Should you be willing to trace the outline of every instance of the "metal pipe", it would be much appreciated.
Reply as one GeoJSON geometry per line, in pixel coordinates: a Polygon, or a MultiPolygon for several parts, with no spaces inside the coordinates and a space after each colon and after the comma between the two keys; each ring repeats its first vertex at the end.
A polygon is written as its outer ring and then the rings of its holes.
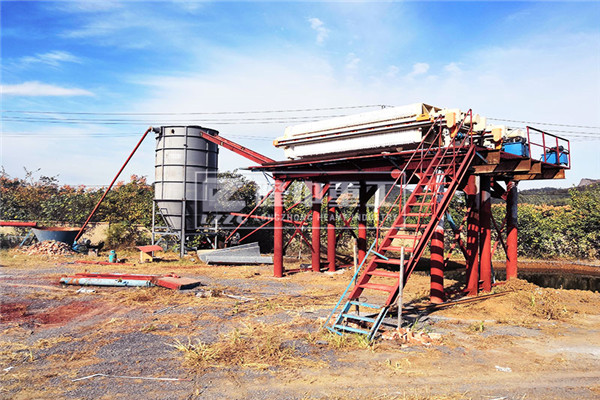
{"type": "Polygon", "coordinates": [[[430,249],[431,254],[430,257],[430,302],[436,304],[441,303],[445,301],[444,290],[444,230],[443,225],[444,219],[442,218],[439,223],[434,232],[431,240],[430,249]]]}
{"type": "Polygon", "coordinates": [[[333,199],[334,187],[330,187],[328,201],[327,231],[327,249],[328,269],[332,272],[336,270],[336,211],[335,199],[333,199]]]}
{"type": "Polygon", "coordinates": [[[311,263],[313,272],[320,272],[320,244],[321,222],[321,198],[322,200],[321,184],[317,182],[313,182],[312,185],[312,245],[311,251],[312,251],[311,263]]]}
{"type": "Polygon", "coordinates": [[[491,292],[491,272],[492,268],[491,263],[491,206],[490,183],[490,177],[486,176],[481,176],[480,198],[481,202],[480,209],[480,276],[483,283],[482,286],[482,290],[486,292],[491,292]]]}
{"type": "Polygon", "coordinates": [[[84,231],[87,225],[96,212],[106,196],[126,166],[141,144],[146,137],[149,132],[154,129],[150,126],[145,132],[118,172],[94,208],[76,236],[74,241],[77,241],[80,237],[84,231]]]}
{"type": "Polygon", "coordinates": [[[507,185],[507,191],[508,193],[506,201],[507,225],[507,236],[506,243],[507,247],[506,274],[506,279],[509,280],[517,277],[517,266],[518,244],[518,198],[517,183],[514,181],[510,181],[507,185]]]}
{"type": "Polygon", "coordinates": [[[283,277],[283,189],[284,182],[280,179],[275,179],[274,202],[274,255],[273,259],[274,263],[274,277],[283,277]]]}
{"type": "Polygon", "coordinates": [[[402,325],[402,319],[403,297],[404,275],[404,259],[405,255],[404,254],[405,249],[403,245],[401,248],[400,262],[399,275],[399,289],[397,302],[398,314],[397,319],[398,317],[398,324],[397,328],[400,329],[402,325]]]}
{"type": "Polygon", "coordinates": [[[365,181],[361,181],[359,185],[359,193],[358,216],[358,237],[357,241],[358,253],[358,263],[362,262],[365,257],[367,249],[367,203],[368,199],[367,193],[367,189],[365,181]]]}
{"type": "Polygon", "coordinates": [[[479,252],[479,177],[473,175],[469,177],[465,193],[467,196],[468,213],[467,220],[467,240],[466,281],[467,291],[469,296],[474,296],[478,294],[479,269],[478,270],[479,252]]]}

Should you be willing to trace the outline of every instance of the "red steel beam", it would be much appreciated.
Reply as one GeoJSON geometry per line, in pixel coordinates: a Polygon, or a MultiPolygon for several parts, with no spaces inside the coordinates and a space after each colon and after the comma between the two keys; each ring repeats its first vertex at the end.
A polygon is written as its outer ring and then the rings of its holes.
{"type": "Polygon", "coordinates": [[[276,161],[261,154],[249,149],[221,136],[215,136],[210,134],[206,132],[200,131],[200,136],[206,140],[216,144],[234,152],[260,165],[274,162],[276,161]]]}
{"type": "Polygon", "coordinates": [[[0,221],[0,226],[19,227],[37,227],[37,222],[25,221],[0,221]]]}
{"type": "Polygon", "coordinates": [[[77,241],[83,233],[87,225],[94,215],[112,187],[128,163],[150,131],[152,131],[153,127],[149,127],[144,133],[118,172],[96,205],[92,211],[76,236],[74,240],[77,241]]]}

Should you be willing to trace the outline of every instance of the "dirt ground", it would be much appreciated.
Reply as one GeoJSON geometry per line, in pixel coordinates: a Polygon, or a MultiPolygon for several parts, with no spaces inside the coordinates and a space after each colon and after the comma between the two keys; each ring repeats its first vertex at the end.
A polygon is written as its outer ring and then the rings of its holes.
{"type": "MultiPolygon", "coordinates": [[[[280,279],[273,278],[271,266],[207,266],[188,259],[127,266],[82,265],[73,262],[83,257],[30,257],[14,251],[1,253],[0,282],[0,398],[7,399],[321,399],[595,399],[600,397],[600,296],[597,292],[541,288],[521,280],[495,287],[496,297],[428,312],[421,308],[410,309],[404,320],[412,329],[441,335],[441,342],[427,346],[380,339],[371,344],[356,335],[338,336],[319,329],[351,277],[349,270],[334,274],[299,272],[280,279]],[[59,285],[58,280],[63,274],[86,272],[173,273],[202,280],[203,286],[187,291],[174,291],[162,288],[129,288],[95,287],[90,293],[76,292],[80,287],[59,285]]],[[[404,296],[406,305],[422,305],[427,298],[429,277],[419,272],[408,281],[404,296]]],[[[446,280],[449,289],[461,287],[456,281],[446,280]]],[[[392,329],[396,318],[389,318],[386,327],[392,329]]],[[[592,266],[589,273],[598,273],[600,268],[592,266]]]]}

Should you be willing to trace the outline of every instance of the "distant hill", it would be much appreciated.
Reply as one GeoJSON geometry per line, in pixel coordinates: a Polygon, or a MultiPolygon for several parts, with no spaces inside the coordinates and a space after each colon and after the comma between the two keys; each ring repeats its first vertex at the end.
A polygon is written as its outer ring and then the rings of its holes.
{"type": "MultiPolygon", "coordinates": [[[[519,203],[522,203],[539,205],[543,204],[559,206],[569,204],[570,198],[569,192],[570,188],[549,188],[533,189],[524,190],[519,192],[519,203]]],[[[587,189],[592,186],[600,186],[600,179],[582,179],[576,189],[583,190],[587,189]]]]}
{"type": "Polygon", "coordinates": [[[600,179],[592,179],[582,178],[578,186],[579,187],[591,185],[598,184],[600,184],[600,179]]]}

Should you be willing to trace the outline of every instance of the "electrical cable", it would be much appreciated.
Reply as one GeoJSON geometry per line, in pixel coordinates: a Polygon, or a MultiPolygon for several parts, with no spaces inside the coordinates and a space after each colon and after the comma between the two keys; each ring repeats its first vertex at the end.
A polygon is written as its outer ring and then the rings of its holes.
{"type": "Polygon", "coordinates": [[[17,113],[40,114],[74,115],[148,115],[215,115],[238,114],[253,114],[274,113],[297,112],[306,112],[332,110],[371,108],[377,107],[381,108],[392,107],[388,105],[360,105],[356,106],[349,106],[327,107],[317,108],[295,109],[273,110],[240,111],[228,111],[206,112],[159,112],[153,113],[147,112],[143,113],[123,112],[75,112],[53,111],[40,111],[18,110],[3,110],[2,113],[17,113]]]}
{"type": "Polygon", "coordinates": [[[517,120],[506,119],[494,118],[486,118],[489,120],[499,121],[512,122],[528,124],[537,125],[562,126],[561,127],[583,128],[590,129],[600,129],[600,126],[585,126],[581,125],[563,124],[550,123],[540,122],[525,121],[517,120]]]}

